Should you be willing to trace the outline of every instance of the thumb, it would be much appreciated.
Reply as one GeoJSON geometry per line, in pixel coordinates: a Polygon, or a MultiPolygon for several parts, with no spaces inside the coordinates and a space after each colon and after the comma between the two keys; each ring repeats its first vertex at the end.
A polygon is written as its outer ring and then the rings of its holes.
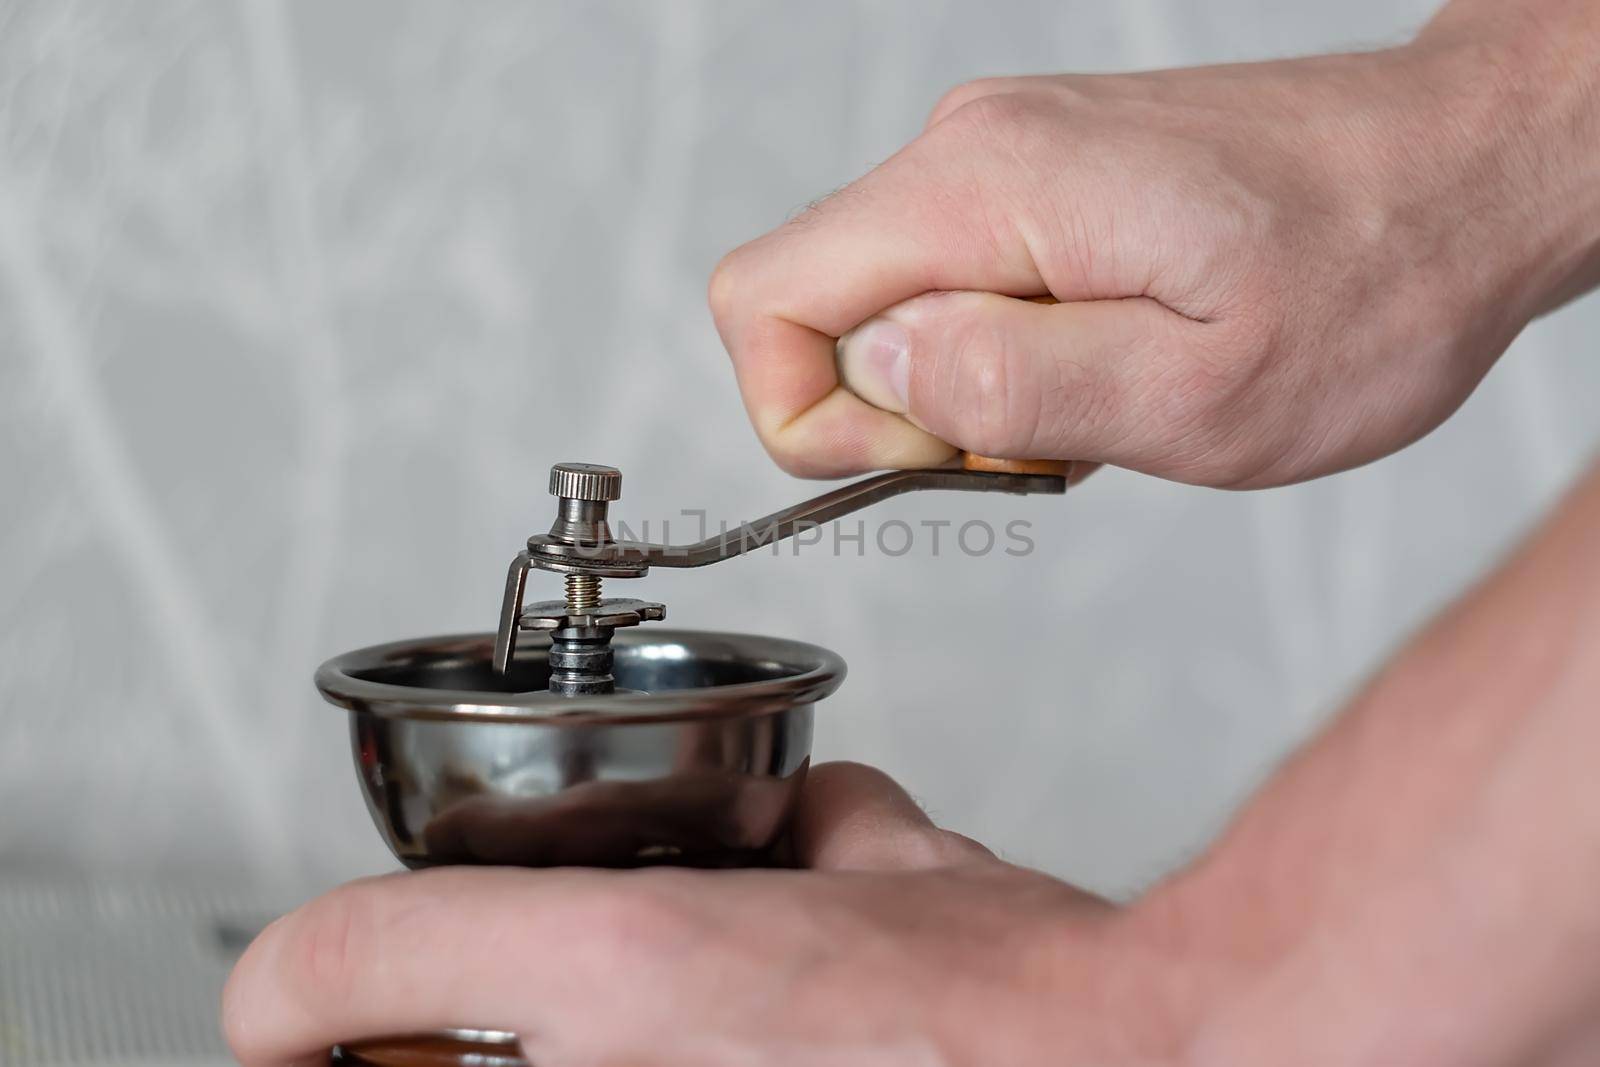
{"type": "Polygon", "coordinates": [[[877,408],[902,415],[916,426],[962,449],[993,457],[1101,461],[1136,467],[1148,462],[1160,421],[1152,381],[1190,341],[1185,331],[1196,324],[1149,298],[1046,304],[984,292],[940,292],[921,295],[886,310],[847,333],[838,344],[839,376],[850,391],[877,408]]]}

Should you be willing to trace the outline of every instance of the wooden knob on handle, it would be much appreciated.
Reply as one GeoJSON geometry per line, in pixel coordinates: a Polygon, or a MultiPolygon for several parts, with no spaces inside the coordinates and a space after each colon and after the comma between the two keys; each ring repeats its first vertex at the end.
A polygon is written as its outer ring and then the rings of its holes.
{"type": "Polygon", "coordinates": [[[971,471],[1035,475],[1051,475],[1065,478],[1070,476],[1073,465],[1071,461],[1028,459],[1002,459],[983,456],[968,452],[962,455],[962,468],[971,471]]]}

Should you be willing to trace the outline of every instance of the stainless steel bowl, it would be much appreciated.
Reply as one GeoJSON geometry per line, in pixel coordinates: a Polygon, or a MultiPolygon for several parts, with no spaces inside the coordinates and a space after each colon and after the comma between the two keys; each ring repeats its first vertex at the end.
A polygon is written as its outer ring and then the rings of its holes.
{"type": "Polygon", "coordinates": [[[548,638],[525,636],[507,676],[490,669],[494,634],[416,639],[357,650],[330,660],[317,671],[316,684],[328,701],[348,709],[358,774],[372,818],[397,857],[409,867],[453,864],[632,866],[654,863],[739,867],[758,862],[786,825],[809,761],[813,704],[837,688],[846,670],[837,654],[811,644],[753,635],[669,630],[630,630],[614,637],[617,694],[565,697],[546,693],[548,638]]]}

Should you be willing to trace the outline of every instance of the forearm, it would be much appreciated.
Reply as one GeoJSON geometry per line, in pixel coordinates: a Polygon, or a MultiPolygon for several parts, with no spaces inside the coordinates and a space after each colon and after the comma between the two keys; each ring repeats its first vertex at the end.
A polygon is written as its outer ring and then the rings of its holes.
{"type": "Polygon", "coordinates": [[[1208,857],[1135,908],[1187,982],[1181,1001],[1209,1017],[1201,1045],[1234,1064],[1254,1063],[1245,1047],[1280,1063],[1535,1064],[1558,1043],[1573,1041],[1600,1001],[1600,584],[1600,471],[1598,466],[1552,520],[1498,573],[1420,634],[1330,729],[1278,774],[1208,857]]]}
{"type": "Polygon", "coordinates": [[[1423,30],[1423,38],[1448,36],[1563,52],[1574,58],[1583,56],[1600,30],[1600,12],[1590,0],[1449,0],[1423,30]]]}
{"type": "Polygon", "coordinates": [[[1465,228],[1482,228],[1484,270],[1498,273],[1499,297],[1532,315],[1544,313],[1600,284],[1600,7],[1587,0],[1454,0],[1424,29],[1411,49],[1435,57],[1452,73],[1446,79],[1438,114],[1453,128],[1452,149],[1462,170],[1455,201],[1465,228]]]}

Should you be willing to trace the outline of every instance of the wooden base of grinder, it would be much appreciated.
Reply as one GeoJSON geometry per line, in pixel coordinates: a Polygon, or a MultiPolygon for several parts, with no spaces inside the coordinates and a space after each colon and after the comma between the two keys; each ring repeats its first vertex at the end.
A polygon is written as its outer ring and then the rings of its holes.
{"type": "Polygon", "coordinates": [[[347,1043],[332,1049],[332,1063],[361,1067],[530,1067],[513,1035],[484,1031],[471,1036],[448,1034],[422,1034],[399,1037],[387,1037],[347,1043]]]}

